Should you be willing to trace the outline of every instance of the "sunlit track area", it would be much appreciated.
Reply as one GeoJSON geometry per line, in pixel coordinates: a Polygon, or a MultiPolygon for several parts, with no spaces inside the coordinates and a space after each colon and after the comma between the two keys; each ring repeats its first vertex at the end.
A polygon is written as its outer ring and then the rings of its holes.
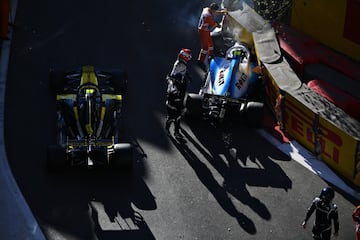
{"type": "MultiPolygon", "coordinates": [[[[271,1],[261,0],[239,1],[133,1],[125,3],[120,1],[37,1],[36,5],[27,1],[11,0],[7,40],[1,39],[0,78],[0,113],[1,117],[0,175],[0,233],[1,239],[65,239],[69,240],[96,239],[277,239],[311,239],[315,213],[307,219],[308,210],[316,199],[323,200],[329,187],[335,193],[331,203],[336,204],[339,227],[337,239],[355,239],[355,223],[352,214],[360,199],[358,174],[360,125],[354,112],[343,106],[357,98],[349,89],[356,89],[356,73],[359,69],[357,35],[349,33],[346,19],[353,16],[349,6],[356,10],[356,0],[346,0],[347,4],[328,5],[328,14],[319,13],[318,18],[344,18],[345,37],[354,50],[349,52],[340,39],[326,42],[327,26],[318,34],[307,29],[309,19],[317,14],[314,10],[327,1],[271,1]],[[168,126],[170,89],[177,79],[172,74],[179,59],[186,61],[188,78],[179,129],[175,120],[168,126]],[[209,29],[214,48],[205,50],[199,28],[207,7],[217,9],[215,20],[219,25],[209,29]],[[350,86],[340,87],[332,76],[340,76],[350,86]],[[349,71],[334,65],[329,56],[344,64],[349,71]],[[336,7],[345,11],[333,14],[336,7]]],[[[316,28],[326,23],[319,21],[313,23],[316,28]]],[[[332,223],[332,235],[338,227],[332,223]]],[[[343,31],[336,24],[334,32],[343,31]]]]}

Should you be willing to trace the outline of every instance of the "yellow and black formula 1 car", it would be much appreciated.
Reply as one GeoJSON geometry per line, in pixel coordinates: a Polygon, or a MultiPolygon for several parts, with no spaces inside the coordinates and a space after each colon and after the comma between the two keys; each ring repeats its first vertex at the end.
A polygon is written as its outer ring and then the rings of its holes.
{"type": "Polygon", "coordinates": [[[127,74],[123,71],[113,71],[109,72],[96,69],[92,66],[83,66],[81,69],[73,71],[50,71],[50,86],[52,90],[56,95],[57,109],[57,145],[48,145],[47,154],[47,162],[49,170],[59,170],[69,166],[84,166],[91,167],[101,165],[108,165],[116,169],[130,169],[133,161],[133,149],[131,143],[119,143],[119,127],[121,114],[122,99],[126,91],[127,83],[127,74]]]}

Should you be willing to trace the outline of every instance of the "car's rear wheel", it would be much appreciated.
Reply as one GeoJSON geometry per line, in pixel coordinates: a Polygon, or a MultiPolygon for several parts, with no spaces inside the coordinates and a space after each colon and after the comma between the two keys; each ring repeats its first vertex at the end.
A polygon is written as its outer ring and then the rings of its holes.
{"type": "Polygon", "coordinates": [[[248,125],[252,127],[259,128],[263,127],[264,115],[264,104],[260,102],[248,102],[246,106],[246,110],[245,114],[246,120],[248,125]]]}
{"type": "Polygon", "coordinates": [[[47,167],[49,171],[54,172],[60,171],[64,169],[66,167],[67,157],[66,148],[58,145],[49,145],[47,148],[47,167]]]}
{"type": "Polygon", "coordinates": [[[114,153],[112,153],[109,157],[109,165],[115,170],[131,170],[133,166],[133,148],[131,144],[129,143],[119,143],[114,145],[114,153]]]}
{"type": "Polygon", "coordinates": [[[203,113],[202,105],[203,97],[201,95],[193,93],[188,93],[185,99],[186,115],[187,118],[201,118],[203,113]]]}

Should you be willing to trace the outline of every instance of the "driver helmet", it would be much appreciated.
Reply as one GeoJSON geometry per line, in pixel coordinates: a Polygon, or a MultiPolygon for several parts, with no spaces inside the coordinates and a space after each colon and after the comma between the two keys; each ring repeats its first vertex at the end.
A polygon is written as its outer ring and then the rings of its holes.
{"type": "Polygon", "coordinates": [[[227,55],[227,58],[239,58],[243,53],[244,55],[244,51],[243,49],[238,47],[235,47],[231,49],[230,50],[227,55]]]}
{"type": "Polygon", "coordinates": [[[330,187],[327,187],[323,188],[319,196],[319,198],[327,202],[331,202],[333,199],[335,194],[333,189],[330,187]]]}
{"type": "Polygon", "coordinates": [[[86,103],[88,99],[92,101],[97,108],[98,108],[98,106],[101,102],[101,95],[98,89],[97,88],[89,87],[82,87],[79,91],[77,100],[80,107],[81,108],[83,108],[86,103]]]}
{"type": "Polygon", "coordinates": [[[243,58],[248,58],[250,57],[250,53],[248,49],[245,44],[237,42],[231,47],[231,48],[227,50],[226,55],[228,59],[235,58],[241,58],[239,57],[243,56],[243,58]]]}
{"type": "Polygon", "coordinates": [[[239,57],[241,55],[242,51],[241,49],[234,49],[232,53],[233,57],[239,57]]]}
{"type": "Polygon", "coordinates": [[[190,61],[192,57],[191,52],[191,50],[186,48],[184,48],[179,52],[178,56],[180,59],[186,62],[190,61]]]}

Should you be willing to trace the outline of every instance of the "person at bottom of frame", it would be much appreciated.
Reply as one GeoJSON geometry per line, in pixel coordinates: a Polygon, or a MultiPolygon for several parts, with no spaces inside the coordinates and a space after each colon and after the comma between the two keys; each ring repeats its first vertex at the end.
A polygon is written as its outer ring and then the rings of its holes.
{"type": "Polygon", "coordinates": [[[184,100],[186,92],[187,86],[187,82],[192,79],[188,72],[187,67],[188,62],[190,61],[192,57],[190,49],[185,48],[180,51],[178,55],[177,59],[173,66],[171,73],[167,77],[167,83],[166,106],[168,114],[165,127],[169,135],[170,132],[170,127],[173,122],[174,124],[174,136],[177,138],[181,138],[180,129],[180,123],[182,116],[184,108],[184,100]]]}
{"type": "Polygon", "coordinates": [[[332,201],[335,195],[334,190],[330,187],[326,187],[321,190],[319,197],[315,197],[307,211],[306,216],[302,224],[302,225],[305,230],[307,222],[315,210],[315,220],[314,225],[312,231],[312,237],[316,240],[330,240],[331,236],[332,229],[331,225],[333,220],[334,228],[334,236],[338,236],[339,226],[337,206],[332,201]]]}
{"type": "Polygon", "coordinates": [[[355,223],[355,232],[356,240],[360,240],[360,205],[358,205],[354,210],[352,216],[353,220],[355,223]]]}

